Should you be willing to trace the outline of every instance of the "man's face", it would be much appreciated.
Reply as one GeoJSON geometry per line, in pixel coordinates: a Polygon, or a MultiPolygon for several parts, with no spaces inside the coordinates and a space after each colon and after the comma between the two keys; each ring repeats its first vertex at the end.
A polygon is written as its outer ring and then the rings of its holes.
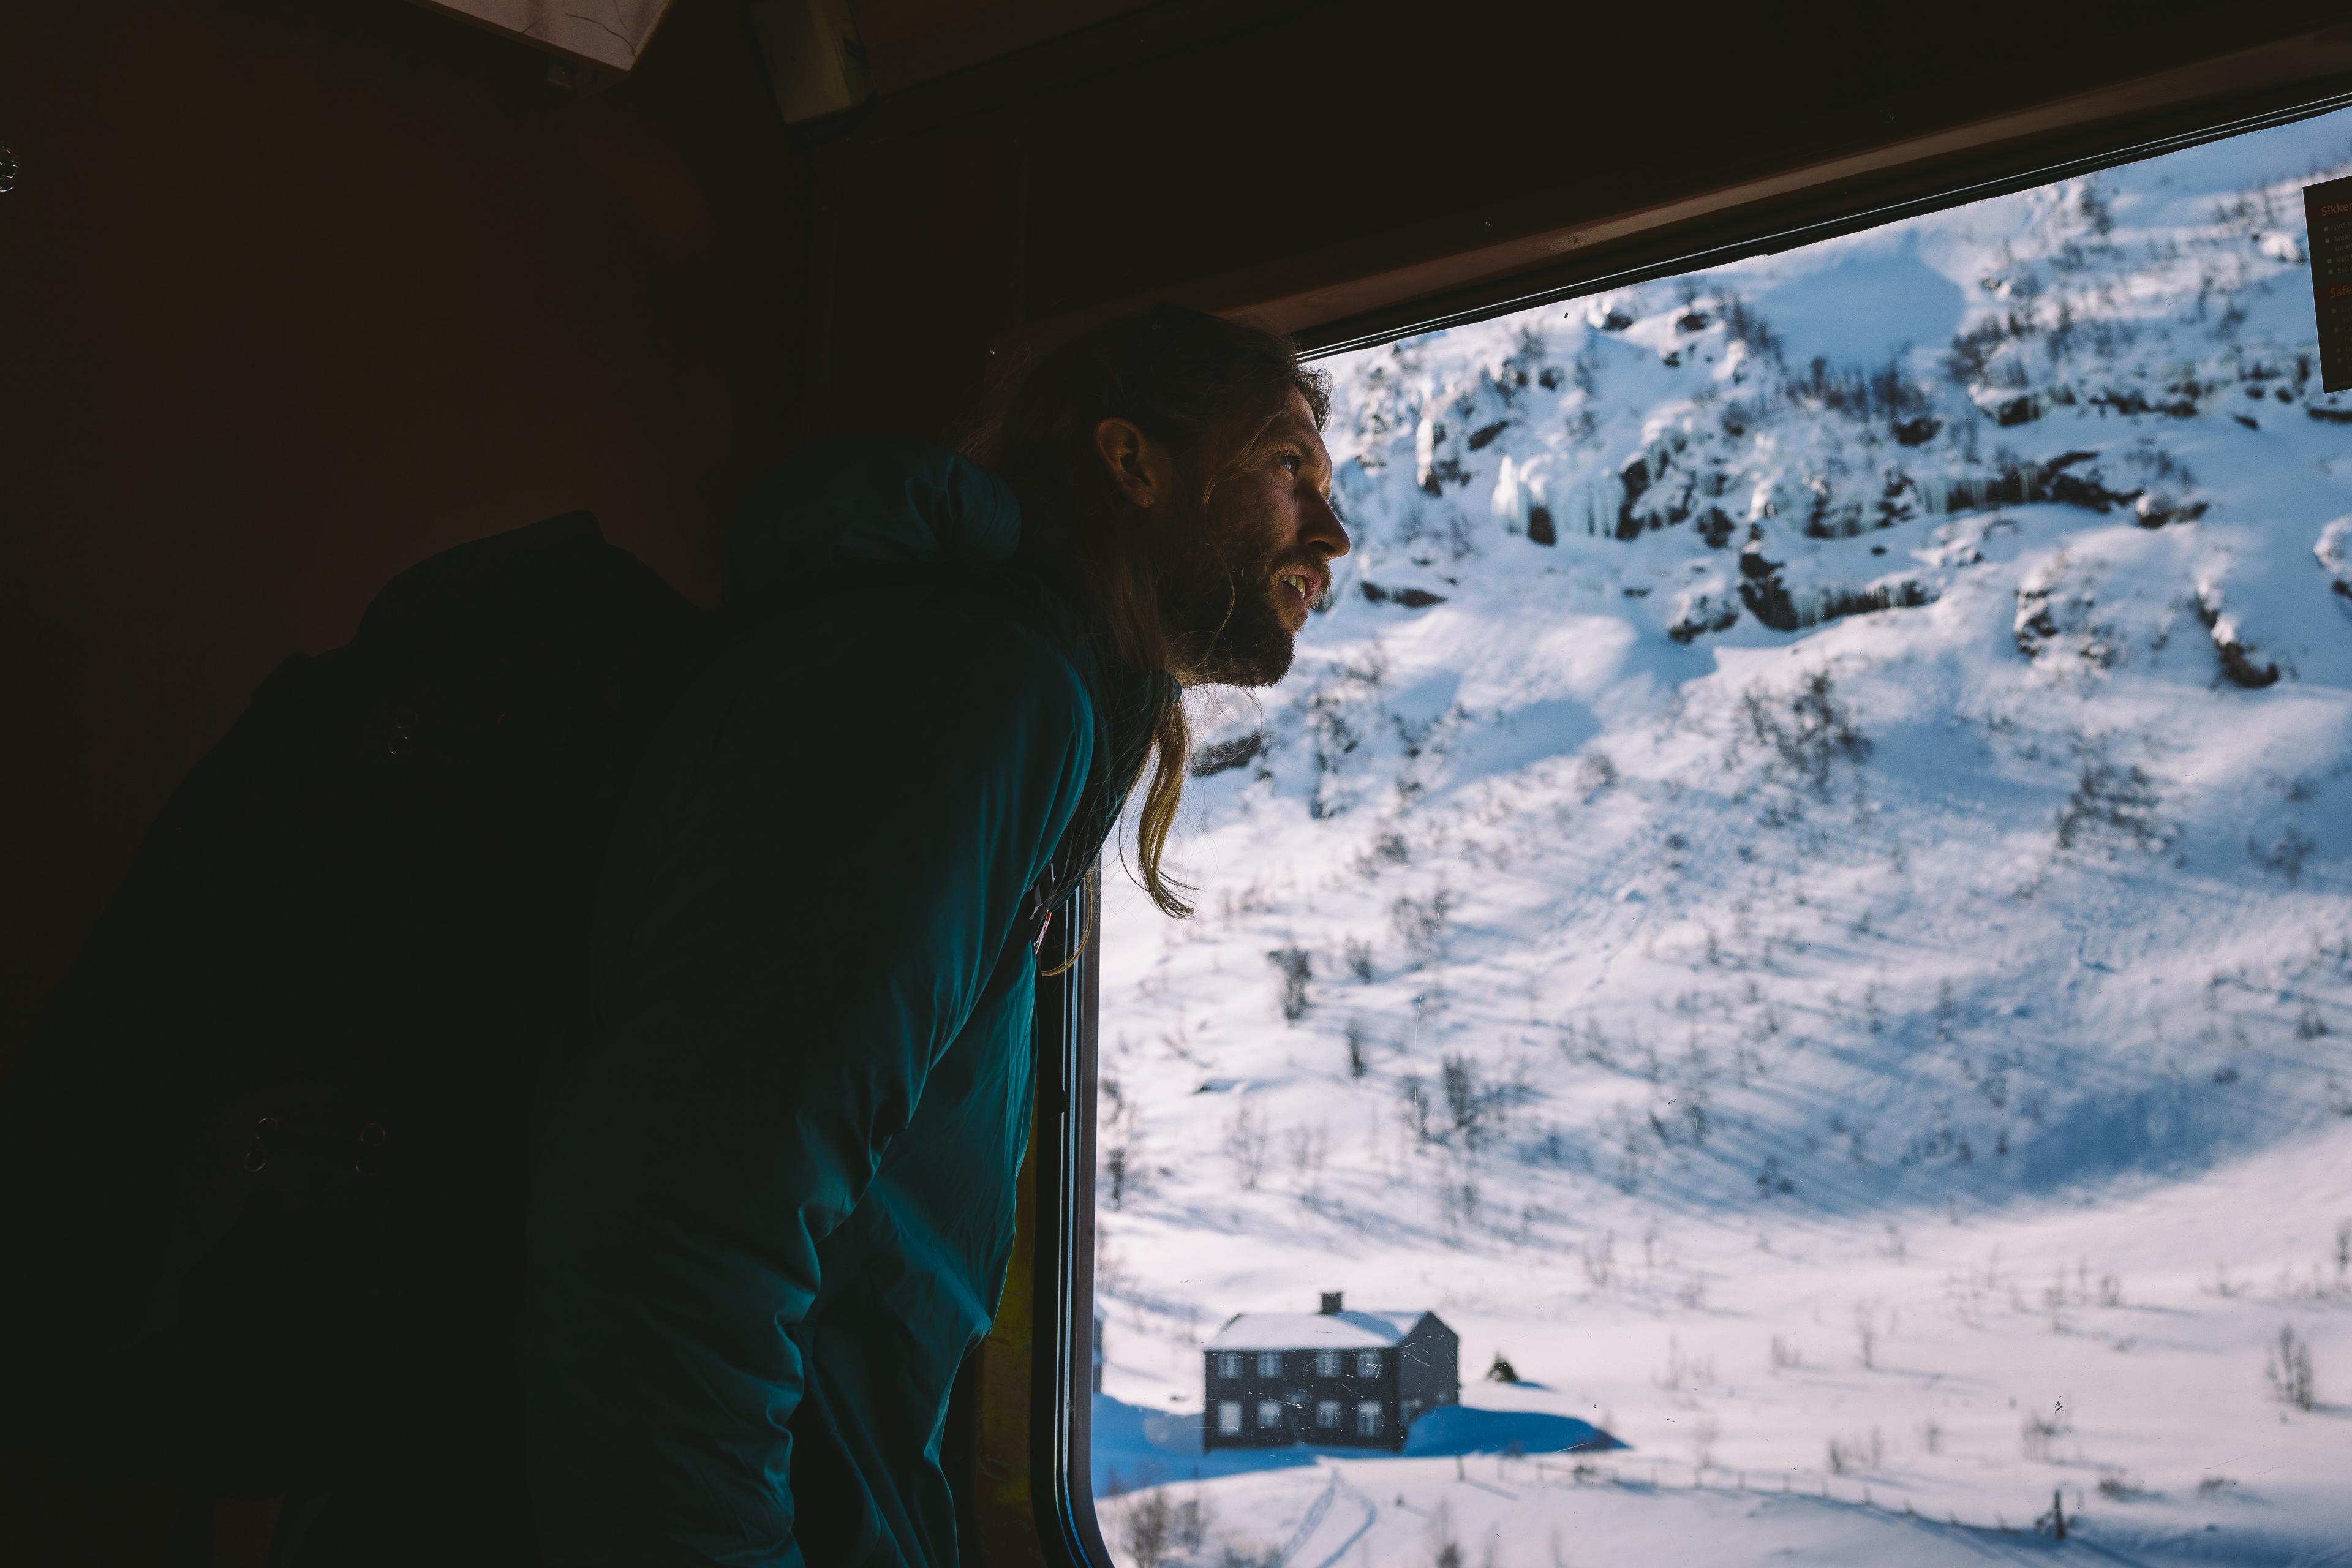
{"type": "Polygon", "coordinates": [[[1204,467],[1218,476],[1203,507],[1196,477],[1150,510],[1160,610],[1176,656],[1178,678],[1186,684],[1268,685],[1281,679],[1293,660],[1296,637],[1331,583],[1328,562],[1348,552],[1349,538],[1329,503],[1332,467],[1307,400],[1294,389],[1271,425],[1264,422],[1262,406],[1212,429],[1202,443],[1204,467]]]}

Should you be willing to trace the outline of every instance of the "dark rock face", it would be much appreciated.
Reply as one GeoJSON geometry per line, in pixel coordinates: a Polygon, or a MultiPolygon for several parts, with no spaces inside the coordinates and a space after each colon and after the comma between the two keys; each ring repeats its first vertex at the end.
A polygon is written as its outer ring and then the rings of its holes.
{"type": "Polygon", "coordinates": [[[2091,395],[2087,401],[2092,406],[2120,415],[2135,415],[2156,412],[2178,418],[2194,417],[2200,410],[2192,395],[2182,395],[2164,404],[2152,404],[2140,390],[2128,388],[2111,389],[2091,395]]]}
{"type": "Polygon", "coordinates": [[[2096,458],[2095,451],[2070,451],[2042,467],[2040,489],[2048,500],[2104,512],[2110,505],[2129,501],[2140,492],[2107,489],[2096,468],[2076,473],[2077,467],[2096,458]]]}
{"type": "Polygon", "coordinates": [[[1622,542],[1639,538],[1643,527],[1643,521],[1635,513],[1636,505],[1649,488],[1653,478],[1646,457],[1637,456],[1627,462],[1620,470],[1619,478],[1624,492],[1616,530],[1616,537],[1622,542]]]}
{"type": "Polygon", "coordinates": [[[1907,447],[1922,446],[1934,437],[1941,429],[1941,422],[1930,415],[1921,415],[1914,418],[1897,422],[1892,426],[1892,432],[1899,444],[1907,447]]]}
{"type": "Polygon", "coordinates": [[[1717,506],[1711,506],[1696,519],[1696,527],[1709,548],[1721,549],[1727,544],[1736,526],[1729,515],[1717,506]]]}
{"type": "Polygon", "coordinates": [[[1554,521],[1548,507],[1541,504],[1530,504],[1527,517],[1527,536],[1532,543],[1549,546],[1557,544],[1557,534],[1554,521]]]}
{"type": "Polygon", "coordinates": [[[2253,651],[2234,635],[2225,634],[2221,625],[2221,605],[2218,598],[2200,589],[2194,600],[2197,615],[2211,634],[2223,676],[2236,685],[2251,689],[2260,689],[2278,681],[2281,672],[2275,661],[2257,666],[2253,661],[2253,651]]]}
{"type": "Polygon", "coordinates": [[[2038,400],[2029,394],[2002,402],[1995,411],[1997,423],[2003,427],[2020,426],[2039,419],[2042,412],[2038,400]]]}
{"type": "Polygon", "coordinates": [[[1675,623],[1667,626],[1667,637],[1677,645],[1686,645],[1704,634],[1729,629],[1738,620],[1739,609],[1738,605],[1716,599],[1710,593],[1693,596],[1675,623]]]}
{"type": "Polygon", "coordinates": [[[1473,432],[1466,439],[1466,446],[1470,451],[1478,451],[1490,444],[1510,426],[1512,421],[1507,419],[1493,422],[1473,432]]]}
{"type": "Polygon", "coordinates": [[[1421,588],[1388,589],[1366,580],[1360,585],[1364,598],[1372,603],[1393,603],[1409,609],[1416,609],[1446,602],[1445,597],[1421,588]]]}
{"type": "Polygon", "coordinates": [[[1748,540],[1743,547],[1740,561],[1741,582],[1739,587],[1741,601],[1760,623],[1772,629],[1788,633],[1799,629],[1800,618],[1796,605],[1779,574],[1783,563],[1769,561],[1765,555],[1761,529],[1751,524],[1748,540]]]}
{"type": "Polygon", "coordinates": [[[1208,777],[1245,765],[1257,758],[1265,750],[1269,737],[1265,731],[1255,731],[1242,736],[1199,748],[1193,752],[1190,771],[1195,778],[1208,777]]]}

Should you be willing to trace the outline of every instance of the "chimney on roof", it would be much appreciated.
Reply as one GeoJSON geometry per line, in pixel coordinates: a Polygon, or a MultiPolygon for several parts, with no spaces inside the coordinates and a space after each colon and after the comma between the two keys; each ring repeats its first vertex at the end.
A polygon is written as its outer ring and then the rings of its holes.
{"type": "Polygon", "coordinates": [[[1342,1292],[1333,1291],[1321,1292],[1321,1302],[1320,1312],[1324,1315],[1339,1314],[1342,1310],[1342,1292]]]}

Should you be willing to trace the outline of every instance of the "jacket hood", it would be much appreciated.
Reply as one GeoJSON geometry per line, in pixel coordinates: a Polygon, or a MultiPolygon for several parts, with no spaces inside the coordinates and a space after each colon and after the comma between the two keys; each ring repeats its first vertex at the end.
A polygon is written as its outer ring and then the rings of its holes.
{"type": "Polygon", "coordinates": [[[803,448],[748,494],[726,544],[723,594],[731,615],[759,615],[781,595],[806,587],[808,580],[873,567],[974,572],[1005,564],[1013,557],[1021,534],[1020,509],[1011,490],[995,476],[945,447],[899,437],[863,437],[803,448]]]}

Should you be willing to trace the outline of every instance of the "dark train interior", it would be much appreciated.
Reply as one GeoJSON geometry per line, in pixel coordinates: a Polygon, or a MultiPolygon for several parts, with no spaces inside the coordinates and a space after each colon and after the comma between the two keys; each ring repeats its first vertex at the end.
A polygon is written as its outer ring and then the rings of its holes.
{"type": "MultiPolygon", "coordinates": [[[[1557,5],[1436,7],[1364,0],[614,0],[610,22],[539,0],[139,0],[16,6],[0,55],[0,282],[13,309],[0,373],[5,767],[0,1056],[9,1084],[33,1083],[36,1025],[163,805],[284,656],[346,643],[375,593],[401,569],[459,543],[580,510],[698,606],[717,605],[722,542],[740,495],[788,452],[853,432],[955,439],[1003,366],[1100,322],[1161,300],[1256,321],[1323,353],[1760,254],[2343,104],[2352,93],[2352,26],[2321,4],[2183,7],[2054,5],[1962,31],[1887,6],[1711,6],[1662,13],[1557,5]]],[[[942,1443],[967,1563],[1109,1564],[1085,1481],[1094,978],[1084,963],[1039,985],[1037,1119],[1022,1185],[1020,1239],[993,1331],[964,1369],[942,1443]]],[[[135,1564],[268,1563],[266,1505],[77,1466],[14,1438],[1,1468],[0,1553],[15,1563],[135,1564]]],[[[1047,951],[1077,957],[1076,920],[1053,931],[1047,951]]]]}

